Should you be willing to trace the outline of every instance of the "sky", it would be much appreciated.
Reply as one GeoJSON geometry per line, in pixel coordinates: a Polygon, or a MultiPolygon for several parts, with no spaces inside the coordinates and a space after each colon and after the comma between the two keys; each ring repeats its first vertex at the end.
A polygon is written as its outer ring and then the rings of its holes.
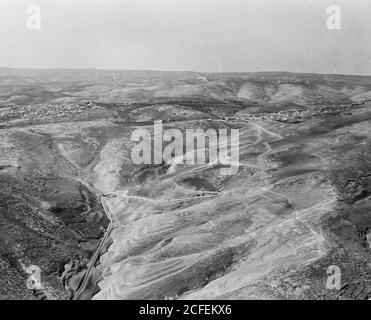
{"type": "Polygon", "coordinates": [[[371,75],[371,0],[0,0],[0,67],[35,68],[87,68],[110,69],[187,70],[206,72],[235,72],[280,71],[371,75]],[[38,5],[41,11],[41,29],[27,29],[28,14],[26,9],[31,5],[38,5]],[[330,5],[337,5],[341,10],[341,29],[328,30],[327,21],[330,15],[326,11],[330,5]]]}

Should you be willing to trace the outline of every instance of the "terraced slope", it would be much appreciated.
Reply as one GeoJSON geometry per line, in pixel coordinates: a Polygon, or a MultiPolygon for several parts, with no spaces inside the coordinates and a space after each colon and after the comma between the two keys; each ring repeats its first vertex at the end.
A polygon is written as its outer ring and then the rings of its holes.
{"type": "MultiPolygon", "coordinates": [[[[367,251],[358,240],[351,244],[358,248],[356,252],[344,250],[341,237],[336,242],[327,218],[340,217],[337,185],[332,180],[331,172],[334,167],[341,166],[335,154],[343,145],[339,140],[345,133],[340,129],[327,134],[314,137],[303,137],[291,128],[291,132],[273,123],[249,123],[241,123],[241,164],[239,173],[222,181],[217,168],[208,167],[180,170],[174,175],[158,174],[138,187],[135,183],[113,189],[129,191],[115,193],[107,199],[107,205],[115,217],[115,228],[112,234],[113,243],[101,259],[102,281],[98,283],[101,290],[94,299],[162,299],[166,298],[195,299],[236,299],[299,298],[329,296],[333,294],[325,288],[327,264],[339,264],[345,274],[350,277],[348,285],[352,285],[354,268],[364,273],[362,265],[369,259],[367,251]],[[339,261],[335,256],[344,251],[351,256],[339,261]],[[218,193],[210,197],[206,193],[214,190],[218,193]],[[199,194],[200,189],[205,192],[205,196],[199,194]]],[[[355,125],[367,129],[368,122],[355,125]]],[[[369,200],[362,199],[358,205],[364,206],[369,200]]]]}

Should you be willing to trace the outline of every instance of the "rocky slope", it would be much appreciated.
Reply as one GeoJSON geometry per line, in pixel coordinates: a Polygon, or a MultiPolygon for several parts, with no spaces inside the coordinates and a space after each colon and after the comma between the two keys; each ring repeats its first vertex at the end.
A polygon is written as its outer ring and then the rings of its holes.
{"type": "Polygon", "coordinates": [[[2,151],[0,159],[1,233],[0,237],[2,298],[30,299],[34,297],[69,298],[80,285],[89,259],[101,240],[108,223],[98,199],[99,194],[106,194],[104,201],[114,219],[110,245],[101,257],[85,298],[108,299],[364,299],[370,298],[370,210],[371,176],[370,129],[371,112],[368,100],[371,84],[371,77],[278,73],[215,74],[119,71],[27,71],[2,69],[0,73],[0,147],[2,151]],[[175,128],[184,132],[189,128],[238,128],[240,132],[240,164],[238,172],[231,176],[220,175],[220,165],[170,166],[166,164],[145,166],[133,165],[130,156],[134,144],[129,137],[139,125],[152,131],[151,123],[157,119],[164,120],[164,129],[175,128]],[[29,291],[26,286],[27,265],[39,265],[43,272],[43,293],[29,291]],[[337,266],[341,273],[340,289],[328,289],[329,266],[337,266]]]}

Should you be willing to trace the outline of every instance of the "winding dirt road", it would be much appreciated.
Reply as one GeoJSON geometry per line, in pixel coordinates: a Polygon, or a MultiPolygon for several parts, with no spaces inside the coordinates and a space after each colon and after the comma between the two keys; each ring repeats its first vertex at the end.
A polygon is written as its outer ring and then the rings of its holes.
{"type": "MultiPolygon", "coordinates": [[[[77,179],[85,185],[91,190],[94,189],[95,193],[99,196],[105,214],[109,220],[109,225],[97,249],[88,264],[88,267],[83,280],[79,288],[73,296],[72,300],[80,300],[81,296],[85,291],[91,277],[91,273],[93,270],[108,240],[114,226],[114,217],[111,213],[104,199],[112,196],[123,195],[127,197],[142,199],[141,197],[130,195],[132,196],[127,195],[127,191],[118,191],[108,194],[103,194],[93,186],[80,179],[77,179]]],[[[261,136],[262,132],[265,132],[277,138],[270,141],[270,142],[282,139],[280,135],[274,133],[250,121],[248,122],[255,127],[259,133],[259,139],[254,143],[259,143],[261,140],[261,136]]],[[[223,195],[223,193],[217,192],[209,192],[209,195],[203,195],[202,198],[217,197],[223,195]]],[[[265,145],[267,146],[268,150],[259,156],[260,163],[262,162],[262,158],[273,150],[270,148],[269,141],[265,145]]],[[[169,201],[175,201],[191,199],[192,198],[185,198],[181,199],[167,200],[169,201]]],[[[222,119],[218,119],[216,120],[223,121],[222,119]]],[[[207,119],[210,120],[215,120],[213,119],[207,119]]]]}

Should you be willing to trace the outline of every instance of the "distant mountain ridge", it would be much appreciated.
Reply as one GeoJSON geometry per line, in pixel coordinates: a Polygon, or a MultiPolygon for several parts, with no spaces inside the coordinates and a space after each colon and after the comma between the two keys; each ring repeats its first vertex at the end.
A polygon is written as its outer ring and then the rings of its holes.
{"type": "Polygon", "coordinates": [[[339,75],[331,75],[279,72],[235,73],[201,73],[190,71],[110,70],[80,69],[16,69],[0,68],[0,105],[5,106],[35,104],[54,104],[87,102],[91,100],[108,103],[128,103],[152,101],[157,98],[169,98],[180,99],[201,98],[221,100],[232,100],[252,102],[260,105],[294,103],[301,106],[308,107],[313,101],[327,103],[348,103],[371,100],[371,76],[339,75]]]}

